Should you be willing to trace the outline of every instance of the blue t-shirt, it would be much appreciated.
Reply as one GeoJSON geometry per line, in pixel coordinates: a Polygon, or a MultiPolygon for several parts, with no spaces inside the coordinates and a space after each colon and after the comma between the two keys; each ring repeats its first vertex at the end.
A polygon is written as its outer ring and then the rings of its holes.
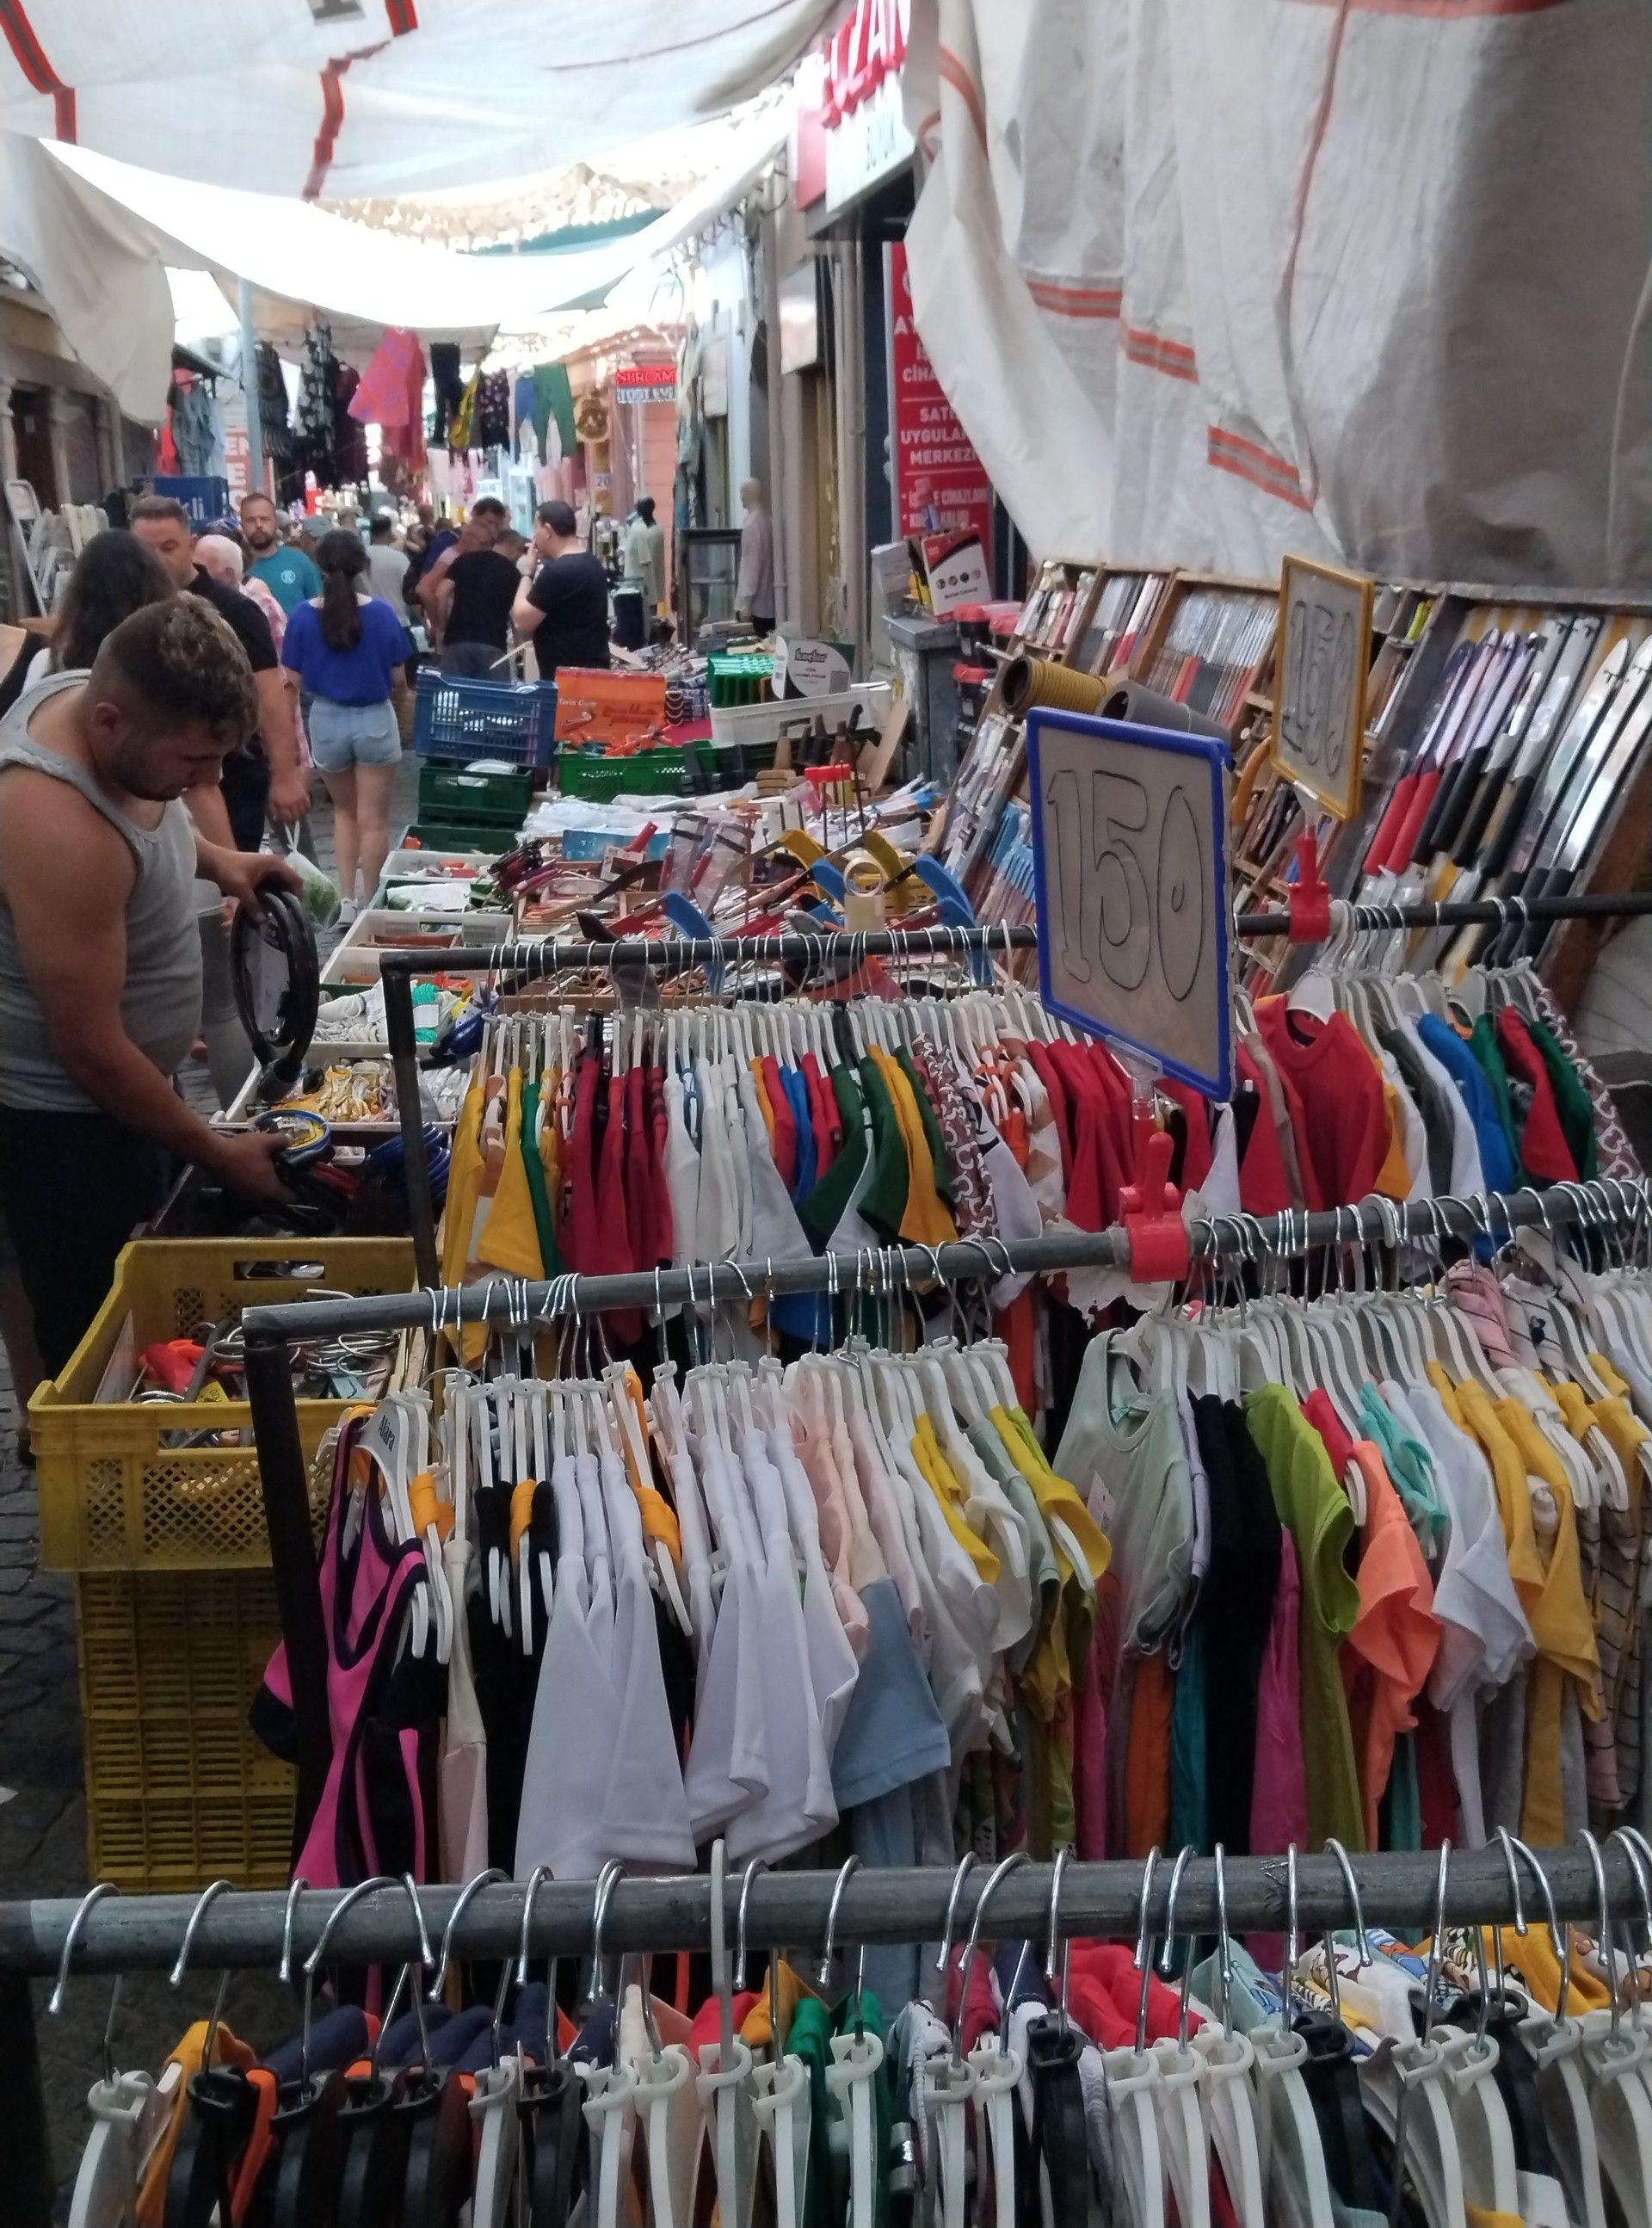
{"type": "Polygon", "coordinates": [[[1498,1192],[1513,1191],[1520,1181],[1516,1162],[1488,1079],[1468,1045],[1448,1024],[1431,1015],[1425,1015],[1416,1023],[1419,1039],[1451,1077],[1467,1107],[1474,1126],[1487,1189],[1498,1192]]]}
{"type": "Polygon", "coordinates": [[[329,646],[322,634],[319,609],[309,601],[299,605],[289,618],[282,650],[283,664],[297,674],[307,692],[336,703],[357,706],[381,703],[391,697],[393,679],[413,652],[406,627],[385,602],[375,598],[360,605],[362,632],[354,650],[338,650],[329,646]]]}

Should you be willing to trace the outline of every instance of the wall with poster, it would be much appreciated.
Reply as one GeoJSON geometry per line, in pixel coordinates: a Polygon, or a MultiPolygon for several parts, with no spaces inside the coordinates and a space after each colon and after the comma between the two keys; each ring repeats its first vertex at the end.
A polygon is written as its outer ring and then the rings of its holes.
{"type": "Polygon", "coordinates": [[[887,298],[889,306],[889,368],[891,451],[897,535],[906,535],[949,528],[976,531],[990,564],[993,523],[993,490],[986,471],[943,390],[913,321],[906,245],[893,242],[887,249],[887,298]]]}

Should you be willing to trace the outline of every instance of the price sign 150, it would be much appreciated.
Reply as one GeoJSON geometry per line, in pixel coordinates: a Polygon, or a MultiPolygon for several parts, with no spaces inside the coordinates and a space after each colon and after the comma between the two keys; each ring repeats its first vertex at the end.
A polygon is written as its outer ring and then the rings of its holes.
{"type": "Polygon", "coordinates": [[[1232,1087],[1226,746],[1217,740],[1035,707],[1028,720],[1041,992],[1046,1007],[1081,1028],[1117,1040],[1204,1092],[1226,1099],[1232,1087]]]}

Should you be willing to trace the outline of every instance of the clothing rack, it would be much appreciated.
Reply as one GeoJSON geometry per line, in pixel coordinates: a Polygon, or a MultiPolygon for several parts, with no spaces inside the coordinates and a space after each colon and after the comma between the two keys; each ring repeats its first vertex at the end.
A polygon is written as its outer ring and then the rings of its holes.
{"type": "MultiPolygon", "coordinates": [[[[375,1329],[442,1329],[478,1321],[543,1327],[599,1313],[687,1303],[692,1307],[785,1293],[905,1292],[929,1281],[945,1284],[1087,1267],[1129,1268],[1131,1238],[1119,1227],[1020,1241],[979,1240],[774,1263],[720,1263],[678,1270],[535,1283],[498,1276],[483,1284],[344,1300],[253,1307],[243,1316],[246,1373],[280,1620],[287,1648],[298,1752],[298,1813],[301,1832],[318,1801],[330,1752],[323,1613],[289,1348],[291,1341],[375,1329]]],[[[1335,1245],[1453,1237],[1463,1239],[1534,1226],[1623,1225],[1652,1214],[1652,1187],[1599,1178],[1590,1182],[1468,1200],[1445,1197],[1400,1206],[1378,1198],[1335,1210],[1197,1220],[1188,1230],[1194,1261],[1297,1256],[1335,1245]]]]}
{"type": "MultiPolygon", "coordinates": [[[[720,1885],[721,1938],[761,1950],[965,1938],[978,1915],[988,1939],[1124,1938],[1165,1930],[1173,1866],[1153,1861],[1064,1864],[1054,1866],[1027,1862],[1002,1877],[987,1898],[991,1867],[978,1862],[962,1879],[950,1868],[770,1873],[618,1880],[605,1910],[602,1952],[696,1950],[713,1945],[714,1905],[720,1885]]],[[[196,1973],[301,1966],[349,1891],[295,1891],[0,1902],[0,2050],[9,2077],[0,2087],[0,2141],[5,2147],[9,2219],[19,2228],[48,2228],[54,2197],[30,1976],[59,1975],[69,1985],[88,1975],[176,1969],[182,1959],[196,1973]]],[[[1234,1858],[1218,1870],[1213,1859],[1190,1859],[1175,1887],[1177,1934],[1287,1930],[1294,1916],[1303,1937],[1371,1923],[1427,1932],[1437,1924],[1508,1923],[1520,1916],[1599,1921],[1599,1891],[1590,1852],[1580,1847],[1537,1853],[1545,1885],[1521,1869],[1517,1893],[1501,1847],[1450,1855],[1442,1892],[1438,1851],[1353,1856],[1355,1906],[1342,1864],[1330,1855],[1302,1855],[1293,1866],[1285,1856],[1234,1858]]],[[[330,1942],[339,1966],[422,1961],[433,1950],[462,1960],[508,1958],[520,1949],[525,1913],[529,1955],[592,1955],[597,1884],[588,1881],[424,1886],[413,1899],[401,1885],[361,1895],[339,1920],[330,1942]]],[[[1643,1916],[1637,1881],[1623,1846],[1608,1839],[1600,1848],[1610,1915],[1630,1926],[1643,1916]]]]}
{"type": "MultiPolygon", "coordinates": [[[[848,958],[855,967],[869,957],[973,957],[978,961],[1036,946],[1033,926],[934,927],[925,929],[682,939],[621,938],[605,943],[546,940],[442,951],[439,972],[512,974],[517,988],[553,974],[596,969],[660,969],[675,974],[721,963],[817,967],[831,959],[848,958]]],[[[433,1287],[439,1277],[436,1223],[421,1109],[413,981],[433,969],[430,953],[387,951],[381,960],[387,1046],[394,1072],[403,1146],[411,1230],[419,1283],[433,1287]]]]}
{"type": "MultiPolygon", "coordinates": [[[[594,968],[659,968],[676,973],[722,962],[818,966],[829,959],[973,955],[982,959],[1037,947],[1035,927],[1006,925],[676,940],[620,938],[610,943],[530,942],[443,952],[443,972],[511,972],[525,983],[557,972],[594,968]]],[[[413,981],[432,968],[429,953],[386,952],[381,962],[387,1045],[394,1075],[415,1261],[420,1285],[435,1286],[439,1276],[435,1216],[421,1111],[413,981]]],[[[1333,902],[1327,942],[1351,933],[1636,916],[1652,912],[1652,893],[1610,893],[1560,898],[1384,905],[1333,902]]],[[[1240,938],[1265,938],[1290,932],[1289,911],[1240,912],[1233,924],[1240,938]]]]}

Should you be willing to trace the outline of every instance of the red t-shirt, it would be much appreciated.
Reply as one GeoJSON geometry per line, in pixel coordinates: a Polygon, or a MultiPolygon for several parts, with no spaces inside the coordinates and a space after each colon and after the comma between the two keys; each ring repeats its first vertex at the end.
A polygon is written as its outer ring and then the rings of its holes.
{"type": "Polygon", "coordinates": [[[1311,1181],[1320,1194],[1307,1204],[1322,1207],[1356,1202],[1373,1192],[1388,1151],[1388,1119],[1381,1076],[1376,1062],[1347,1015],[1335,1012],[1326,1021],[1288,1010],[1283,996],[1257,1002],[1257,1024],[1282,1079],[1294,1085],[1304,1117],[1296,1139],[1306,1189],[1311,1181]]]}
{"type": "Polygon", "coordinates": [[[1546,1183],[1575,1181],[1579,1175],[1566,1137],[1548,1070],[1523,1018],[1510,1008],[1505,1008],[1497,1017],[1496,1034],[1508,1071],[1530,1089],[1531,1098],[1520,1139],[1520,1157],[1527,1170],[1540,1181],[1546,1183]]]}

